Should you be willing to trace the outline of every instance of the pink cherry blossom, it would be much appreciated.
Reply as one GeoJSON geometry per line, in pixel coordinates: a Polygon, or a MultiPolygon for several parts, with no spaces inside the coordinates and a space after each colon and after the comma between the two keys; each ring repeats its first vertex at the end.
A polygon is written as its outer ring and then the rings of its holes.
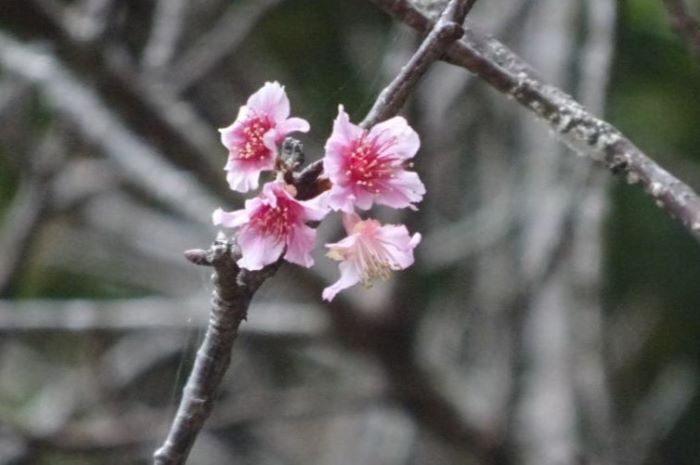
{"type": "Polygon", "coordinates": [[[336,243],[326,245],[329,249],[328,256],[340,262],[339,266],[341,277],[337,282],[323,290],[322,296],[324,300],[331,301],[337,293],[360,282],[367,286],[374,280],[378,278],[387,279],[392,270],[402,270],[414,263],[413,250],[421,240],[421,235],[417,233],[410,237],[407,228],[403,225],[382,225],[374,219],[361,220],[357,213],[344,214],[344,223],[348,236],[336,243]]]}
{"type": "Polygon", "coordinates": [[[320,221],[328,211],[318,207],[309,201],[297,201],[294,197],[294,188],[281,182],[269,182],[263,186],[261,194],[257,197],[246,201],[244,209],[228,213],[218,208],[213,214],[213,224],[231,228],[238,228],[237,239],[243,257],[237,262],[240,267],[250,270],[257,270],[275,262],[283,255],[285,260],[306,267],[313,266],[313,259],[310,254],[315,240],[316,230],[307,225],[306,221],[320,221]]]}
{"type": "Polygon", "coordinates": [[[295,117],[289,118],[290,104],[283,87],[277,82],[267,83],[249,98],[246,105],[241,107],[235,121],[228,127],[220,129],[222,143],[229,151],[228,161],[224,169],[227,171],[227,180],[231,189],[242,192],[258,188],[260,171],[274,169],[277,152],[277,146],[289,133],[297,131],[306,132],[310,129],[308,122],[303,119],[295,117]]]}
{"type": "Polygon", "coordinates": [[[328,203],[331,208],[349,213],[353,211],[353,205],[364,210],[370,209],[374,202],[396,208],[415,208],[414,204],[421,201],[426,189],[416,173],[405,169],[410,159],[415,155],[421,143],[416,132],[409,126],[404,118],[397,116],[376,125],[368,131],[350,122],[348,115],[340,104],[338,116],[334,122],[332,133],[325,146],[324,170],[333,184],[328,196],[328,203]]]}

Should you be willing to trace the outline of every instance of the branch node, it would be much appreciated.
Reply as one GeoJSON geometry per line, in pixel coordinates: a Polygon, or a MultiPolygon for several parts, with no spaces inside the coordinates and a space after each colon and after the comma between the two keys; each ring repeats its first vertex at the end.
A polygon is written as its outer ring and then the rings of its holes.
{"type": "Polygon", "coordinates": [[[207,255],[207,251],[200,249],[191,249],[184,252],[184,255],[187,260],[196,265],[203,266],[212,266],[208,259],[207,255]]]}

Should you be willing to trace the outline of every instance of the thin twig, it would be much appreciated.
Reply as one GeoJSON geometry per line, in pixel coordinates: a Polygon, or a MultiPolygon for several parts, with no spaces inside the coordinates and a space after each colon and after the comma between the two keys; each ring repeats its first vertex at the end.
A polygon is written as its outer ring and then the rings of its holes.
{"type": "MultiPolygon", "coordinates": [[[[450,44],[459,39],[463,33],[462,24],[466,15],[476,0],[451,0],[436,23],[418,49],[394,79],[382,90],[371,109],[360,124],[363,128],[367,129],[378,123],[395,115],[405,103],[408,97],[415,88],[431,64],[438,60],[450,44]]],[[[322,161],[318,160],[305,168],[300,174],[300,178],[306,180],[322,172],[322,161]]]]}
{"type": "Polygon", "coordinates": [[[209,325],[183,393],[180,405],[164,444],[154,454],[154,465],[173,465],[184,464],[205,420],[210,414],[222,379],[230,363],[232,349],[241,322],[246,319],[250,301],[260,285],[277,270],[278,265],[271,265],[259,271],[251,272],[239,269],[236,261],[240,254],[236,247],[230,242],[217,240],[209,250],[195,250],[186,252],[186,257],[194,263],[214,267],[213,279],[215,287],[212,296],[209,325]]]}
{"type": "MultiPolygon", "coordinates": [[[[534,75],[529,66],[503,44],[472,29],[465,27],[465,34],[462,40],[451,43],[446,54],[446,61],[471,71],[498,91],[514,100],[533,113],[553,130],[555,136],[578,153],[601,163],[614,174],[625,176],[628,183],[640,185],[654,200],[657,205],[679,221],[695,238],[700,238],[700,197],[687,185],[661,167],[610,124],[594,116],[571,97],[555,87],[544,83],[534,75]]],[[[371,0],[390,14],[423,34],[428,33],[433,23],[405,0],[371,0]]]]}
{"type": "Polygon", "coordinates": [[[692,50],[698,60],[700,60],[700,22],[690,15],[683,0],[662,0],[664,5],[671,20],[673,28],[685,38],[692,50]]]}
{"type": "Polygon", "coordinates": [[[459,7],[465,2],[452,1],[446,8],[434,27],[409,61],[401,70],[394,80],[380,93],[374,104],[360,125],[365,128],[369,128],[395,114],[404,104],[407,98],[433,62],[437,60],[447,45],[460,38],[464,33],[459,21],[464,9],[459,7]]]}

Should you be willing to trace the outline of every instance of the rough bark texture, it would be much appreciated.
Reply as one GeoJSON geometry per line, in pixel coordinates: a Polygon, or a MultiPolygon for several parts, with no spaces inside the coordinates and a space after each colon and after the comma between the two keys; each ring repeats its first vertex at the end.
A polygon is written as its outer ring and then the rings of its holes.
{"type": "Polygon", "coordinates": [[[275,272],[279,265],[271,265],[257,273],[239,269],[236,262],[241,256],[232,243],[225,241],[216,241],[209,250],[191,250],[186,253],[187,259],[196,265],[213,267],[214,271],[212,278],[214,285],[211,301],[211,311],[206,333],[183,391],[181,402],[165,442],[154,454],[154,465],[178,465],[186,463],[190,451],[205,421],[212,412],[221,381],[230,364],[233,345],[237,337],[240,324],[246,318],[251,299],[261,284],[275,272]]]}

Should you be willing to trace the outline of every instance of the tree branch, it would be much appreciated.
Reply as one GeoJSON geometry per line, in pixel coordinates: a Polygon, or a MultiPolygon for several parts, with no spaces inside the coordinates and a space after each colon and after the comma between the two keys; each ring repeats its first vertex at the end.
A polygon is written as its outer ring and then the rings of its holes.
{"type": "MultiPolygon", "coordinates": [[[[466,27],[463,39],[451,44],[446,53],[446,61],[471,71],[499,92],[514,100],[531,112],[552,129],[555,136],[578,153],[601,163],[614,174],[624,176],[629,184],[638,184],[654,199],[656,204],[681,223],[695,238],[700,238],[700,197],[687,185],[665,170],[637,147],[618,130],[608,123],[594,116],[572,98],[557,88],[542,82],[523,61],[503,44],[472,29],[466,27]]],[[[432,22],[405,0],[371,0],[387,12],[415,29],[424,35],[432,28],[432,22]]]]}
{"type": "Polygon", "coordinates": [[[461,37],[464,31],[461,26],[466,12],[463,1],[452,1],[448,5],[430,32],[417,51],[409,60],[396,77],[379,95],[374,104],[360,125],[365,128],[369,128],[378,123],[396,114],[404,104],[410,94],[432,63],[438,59],[448,45],[461,37]]]}
{"type": "Polygon", "coordinates": [[[206,419],[211,413],[220,383],[230,363],[232,349],[241,322],[246,319],[248,307],[253,296],[261,284],[277,270],[278,264],[269,266],[260,271],[252,272],[239,269],[236,261],[241,254],[231,242],[217,240],[208,251],[198,250],[186,251],[186,257],[195,264],[210,266],[214,268],[213,280],[215,287],[212,295],[209,325],[183,393],[179,408],[163,446],[154,453],[154,465],[173,465],[184,464],[194,442],[206,419]]]}
{"type": "MultiPolygon", "coordinates": [[[[466,15],[476,0],[451,0],[439,18],[417,50],[389,85],[382,90],[372,107],[359,126],[367,129],[378,123],[395,115],[405,103],[409,95],[415,88],[431,64],[441,56],[449,46],[462,36],[463,32],[462,24],[466,15]]],[[[308,183],[312,179],[316,179],[322,172],[322,159],[308,165],[298,177],[308,183]]]]}
{"type": "MultiPolygon", "coordinates": [[[[280,262],[258,272],[240,271],[235,262],[238,251],[233,251],[231,243],[217,242],[209,251],[195,250],[186,252],[187,259],[196,264],[215,267],[215,287],[210,322],[204,341],[198,352],[193,369],[183,393],[183,398],[165,443],[154,455],[154,465],[175,465],[184,463],[195,439],[212,410],[213,400],[224,373],[229,364],[233,344],[241,321],[245,319],[248,306],[256,289],[264,280],[275,272],[280,262]]],[[[382,93],[363,123],[365,127],[398,111],[429,65],[439,57],[447,46],[459,37],[462,31],[457,21],[461,23],[468,10],[466,0],[451,0],[436,26],[402,71],[382,93]]],[[[416,392],[425,392],[430,385],[426,381],[419,390],[407,388],[398,390],[397,395],[403,401],[416,404],[416,409],[426,414],[434,407],[438,407],[438,416],[448,414],[452,418],[454,413],[439,395],[438,402],[428,402],[416,396],[416,392]]],[[[412,358],[404,358],[408,365],[396,365],[392,357],[383,357],[388,367],[396,367],[388,373],[395,379],[394,385],[406,384],[406,374],[417,373],[412,358]]],[[[296,178],[301,192],[307,184],[314,184],[320,171],[321,162],[312,164],[296,178]]],[[[473,432],[468,428],[461,428],[456,434],[461,438],[471,438],[473,432]]],[[[375,333],[378,340],[385,340],[384,335],[375,333]]]]}

